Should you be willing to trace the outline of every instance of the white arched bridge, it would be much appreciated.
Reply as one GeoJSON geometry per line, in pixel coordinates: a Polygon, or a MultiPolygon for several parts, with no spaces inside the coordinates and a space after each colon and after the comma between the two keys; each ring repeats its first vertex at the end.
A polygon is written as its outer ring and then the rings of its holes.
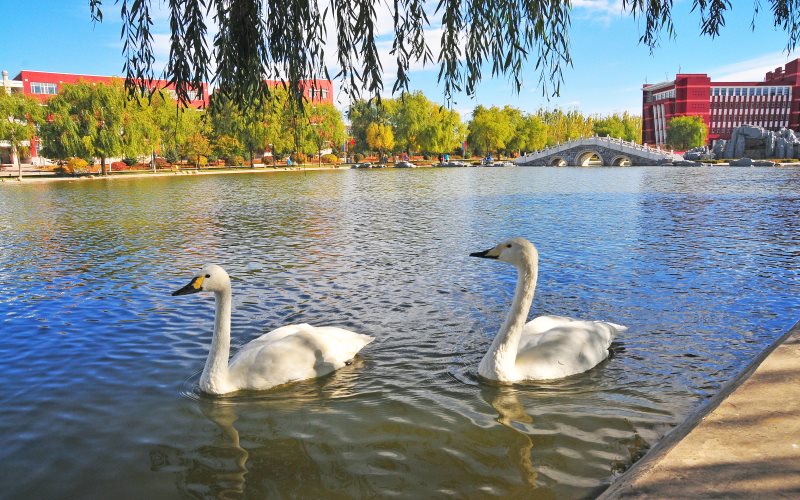
{"type": "Polygon", "coordinates": [[[590,137],[575,140],[530,153],[515,159],[516,165],[531,166],[632,166],[657,165],[667,162],[683,160],[682,156],[671,152],[634,143],[608,137],[590,137]]]}

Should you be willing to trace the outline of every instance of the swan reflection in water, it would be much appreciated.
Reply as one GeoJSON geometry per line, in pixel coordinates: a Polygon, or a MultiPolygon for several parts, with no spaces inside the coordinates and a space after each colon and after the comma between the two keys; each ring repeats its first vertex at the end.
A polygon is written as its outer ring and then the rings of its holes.
{"type": "Polygon", "coordinates": [[[324,411],[327,402],[353,396],[357,373],[365,364],[364,358],[356,357],[352,364],[323,378],[299,382],[282,389],[257,393],[239,393],[234,397],[222,398],[199,395],[193,412],[199,409],[201,414],[216,426],[209,432],[203,432],[209,427],[194,425],[186,428],[185,434],[175,441],[192,443],[190,449],[182,449],[165,443],[150,449],[150,471],[174,473],[177,477],[177,487],[183,494],[197,498],[219,498],[303,496],[311,492],[303,486],[325,484],[323,470],[311,454],[313,443],[307,442],[311,438],[298,432],[297,419],[302,419],[305,413],[324,411]],[[293,427],[290,432],[283,428],[287,423],[293,427]]]}
{"type": "MultiPolygon", "coordinates": [[[[518,396],[518,390],[512,386],[497,384],[483,383],[480,390],[482,398],[493,407],[497,414],[495,421],[514,432],[520,438],[516,440],[520,443],[518,447],[509,448],[508,458],[519,468],[521,480],[533,491],[537,489],[537,472],[533,464],[532,454],[534,445],[531,436],[525,429],[533,424],[534,420],[532,416],[527,413],[518,396]]],[[[542,498],[538,492],[536,498],[542,498]]]]}

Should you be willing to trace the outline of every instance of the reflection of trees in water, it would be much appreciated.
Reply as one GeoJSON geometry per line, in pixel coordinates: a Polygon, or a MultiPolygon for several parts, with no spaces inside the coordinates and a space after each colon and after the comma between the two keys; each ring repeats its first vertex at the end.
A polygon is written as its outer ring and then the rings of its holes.
{"type": "Polygon", "coordinates": [[[233,398],[216,398],[201,396],[197,403],[202,415],[216,425],[216,430],[199,439],[209,443],[186,450],[166,444],[157,445],[150,450],[150,469],[154,472],[168,472],[176,475],[176,486],[183,494],[197,498],[237,498],[250,496],[260,498],[287,497],[306,497],[310,495],[324,495],[325,472],[312,455],[311,448],[315,445],[280,429],[280,419],[272,416],[290,411],[299,416],[306,407],[312,412],[327,400],[351,396],[357,373],[365,361],[357,356],[353,364],[323,378],[293,384],[282,389],[260,393],[242,393],[233,398]]]}

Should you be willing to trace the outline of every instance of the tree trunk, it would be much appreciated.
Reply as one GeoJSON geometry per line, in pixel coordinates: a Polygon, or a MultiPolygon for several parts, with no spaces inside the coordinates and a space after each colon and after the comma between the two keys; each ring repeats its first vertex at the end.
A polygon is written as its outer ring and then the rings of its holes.
{"type": "Polygon", "coordinates": [[[156,160],[156,153],[154,150],[151,155],[151,165],[152,171],[155,173],[157,171],[156,160]]]}
{"type": "Polygon", "coordinates": [[[17,144],[12,140],[11,142],[12,144],[11,154],[12,158],[12,164],[16,161],[18,168],[18,180],[22,182],[22,171],[21,162],[18,155],[17,144]]]}
{"type": "Polygon", "coordinates": [[[249,150],[249,156],[250,168],[255,168],[254,165],[254,158],[253,151],[251,150],[249,150]]]}
{"type": "Polygon", "coordinates": [[[321,150],[318,146],[318,168],[321,168],[321,150]]]}
{"type": "Polygon", "coordinates": [[[105,176],[106,174],[107,176],[106,163],[106,159],[103,155],[101,158],[101,175],[105,176]]]}

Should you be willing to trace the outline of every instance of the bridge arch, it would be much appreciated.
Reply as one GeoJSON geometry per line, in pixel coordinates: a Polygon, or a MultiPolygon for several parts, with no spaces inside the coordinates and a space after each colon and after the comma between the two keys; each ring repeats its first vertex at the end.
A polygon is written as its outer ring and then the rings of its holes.
{"type": "Polygon", "coordinates": [[[549,166],[560,167],[569,165],[565,158],[558,156],[554,156],[549,162],[549,166]]]}
{"type": "Polygon", "coordinates": [[[633,163],[632,159],[626,155],[618,155],[613,158],[611,162],[610,161],[611,166],[631,166],[633,163]]]}
{"type": "Polygon", "coordinates": [[[591,149],[587,149],[582,151],[575,155],[574,160],[574,166],[601,166],[605,165],[603,158],[600,153],[595,150],[591,149]]]}

